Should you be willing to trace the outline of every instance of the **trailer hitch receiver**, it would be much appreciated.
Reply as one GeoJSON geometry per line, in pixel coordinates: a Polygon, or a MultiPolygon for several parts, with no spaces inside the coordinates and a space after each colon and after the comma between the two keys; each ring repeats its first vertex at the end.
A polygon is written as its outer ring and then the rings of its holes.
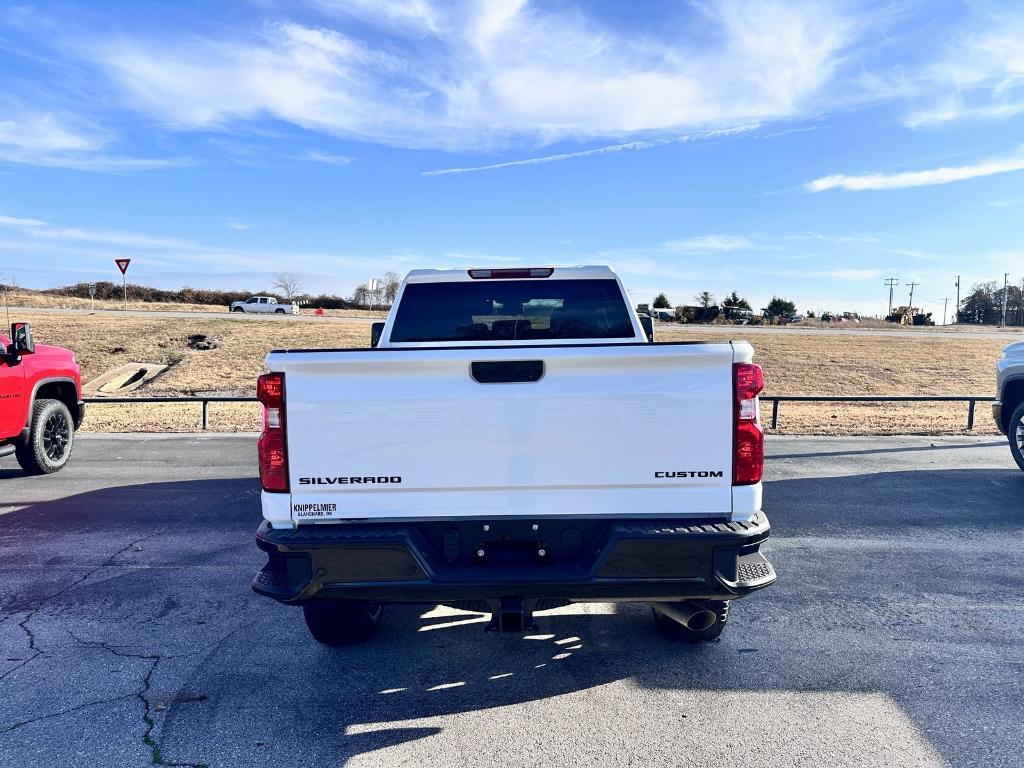
{"type": "Polygon", "coordinates": [[[496,631],[504,633],[519,633],[537,628],[533,621],[531,608],[521,597],[507,596],[497,601],[497,605],[492,607],[492,618],[487,627],[487,631],[496,631]]]}

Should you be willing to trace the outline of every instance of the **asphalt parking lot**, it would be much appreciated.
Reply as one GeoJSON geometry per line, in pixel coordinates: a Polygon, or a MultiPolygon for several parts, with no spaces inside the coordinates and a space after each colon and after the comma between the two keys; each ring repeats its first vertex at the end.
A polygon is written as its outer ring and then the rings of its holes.
{"type": "Polygon", "coordinates": [[[0,766],[191,765],[230,766],[508,765],[1019,766],[1024,762],[1024,479],[1003,442],[990,438],[777,438],[770,441],[765,503],[774,530],[766,552],[780,573],[778,584],[735,605],[722,641],[698,647],[674,645],[658,635],[642,606],[573,606],[537,616],[540,632],[527,638],[486,634],[479,615],[409,607],[388,608],[381,632],[370,645],[336,651],[319,646],[307,635],[299,612],[251,594],[248,581],[263,561],[251,538],[260,516],[251,436],[84,436],[67,470],[51,477],[24,478],[11,458],[0,461],[0,766]]]}

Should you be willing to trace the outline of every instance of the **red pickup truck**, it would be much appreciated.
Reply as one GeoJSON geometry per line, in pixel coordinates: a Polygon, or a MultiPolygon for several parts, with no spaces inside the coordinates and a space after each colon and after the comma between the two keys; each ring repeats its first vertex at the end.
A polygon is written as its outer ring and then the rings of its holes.
{"type": "Polygon", "coordinates": [[[24,470],[32,474],[48,474],[60,470],[67,462],[72,450],[75,432],[84,418],[84,405],[82,401],[80,370],[71,351],[63,348],[34,343],[30,326],[26,323],[13,323],[10,338],[0,332],[0,458],[14,454],[24,470]]]}

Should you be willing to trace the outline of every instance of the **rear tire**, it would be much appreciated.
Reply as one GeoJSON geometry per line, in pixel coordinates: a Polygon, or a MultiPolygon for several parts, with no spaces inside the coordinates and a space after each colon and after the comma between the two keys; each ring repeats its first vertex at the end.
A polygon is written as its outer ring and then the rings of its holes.
{"type": "Polygon", "coordinates": [[[1024,403],[1021,403],[1012,414],[1008,424],[1007,434],[1009,441],[1012,455],[1020,469],[1024,472],[1024,403]]]}
{"type": "Polygon", "coordinates": [[[27,444],[16,446],[16,456],[20,465],[26,473],[36,475],[53,473],[62,469],[69,459],[74,444],[74,424],[70,411],[62,401],[50,399],[39,399],[34,403],[27,444]]]}
{"type": "Polygon", "coordinates": [[[729,601],[702,601],[705,606],[717,614],[717,618],[714,624],[704,630],[691,630],[658,610],[657,606],[652,606],[652,613],[655,624],[661,634],[671,640],[681,642],[695,643],[712,641],[718,638],[724,630],[728,619],[729,601]]]}
{"type": "Polygon", "coordinates": [[[376,633],[381,621],[383,608],[380,604],[352,601],[338,601],[334,603],[304,606],[303,610],[305,622],[313,638],[322,644],[333,647],[365,643],[376,633]]]}

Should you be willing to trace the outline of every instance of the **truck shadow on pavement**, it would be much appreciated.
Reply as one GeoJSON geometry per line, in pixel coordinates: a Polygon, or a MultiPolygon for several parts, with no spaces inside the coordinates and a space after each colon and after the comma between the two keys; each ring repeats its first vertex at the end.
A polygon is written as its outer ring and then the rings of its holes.
{"type": "Polygon", "coordinates": [[[774,531],[766,553],[781,574],[777,585],[735,604],[729,627],[719,642],[697,646],[677,645],[657,635],[645,606],[573,606],[538,615],[538,631],[522,637],[486,634],[482,616],[425,607],[388,607],[380,634],[368,645],[342,649],[320,647],[306,634],[299,611],[252,595],[248,581],[263,561],[251,539],[259,517],[257,485],[250,478],[120,486],[23,506],[0,517],[0,641],[0,753],[6,763],[95,764],[98,757],[46,735],[62,718],[102,749],[125,740],[140,754],[180,764],[336,765],[385,748],[380,761],[429,764],[472,754],[480,763],[529,763],[523,752],[556,742],[567,745],[581,762],[651,750],[726,763],[754,760],[762,747],[801,744],[819,759],[873,763],[1015,764],[1021,744],[1019,686],[1024,654],[1024,550],[1024,474],[1010,469],[899,472],[767,482],[764,498],[774,531]],[[120,719],[96,715],[123,699],[120,719]],[[708,736],[729,722],[728,745],[708,736]],[[458,716],[494,709],[485,721],[458,716]]]}

